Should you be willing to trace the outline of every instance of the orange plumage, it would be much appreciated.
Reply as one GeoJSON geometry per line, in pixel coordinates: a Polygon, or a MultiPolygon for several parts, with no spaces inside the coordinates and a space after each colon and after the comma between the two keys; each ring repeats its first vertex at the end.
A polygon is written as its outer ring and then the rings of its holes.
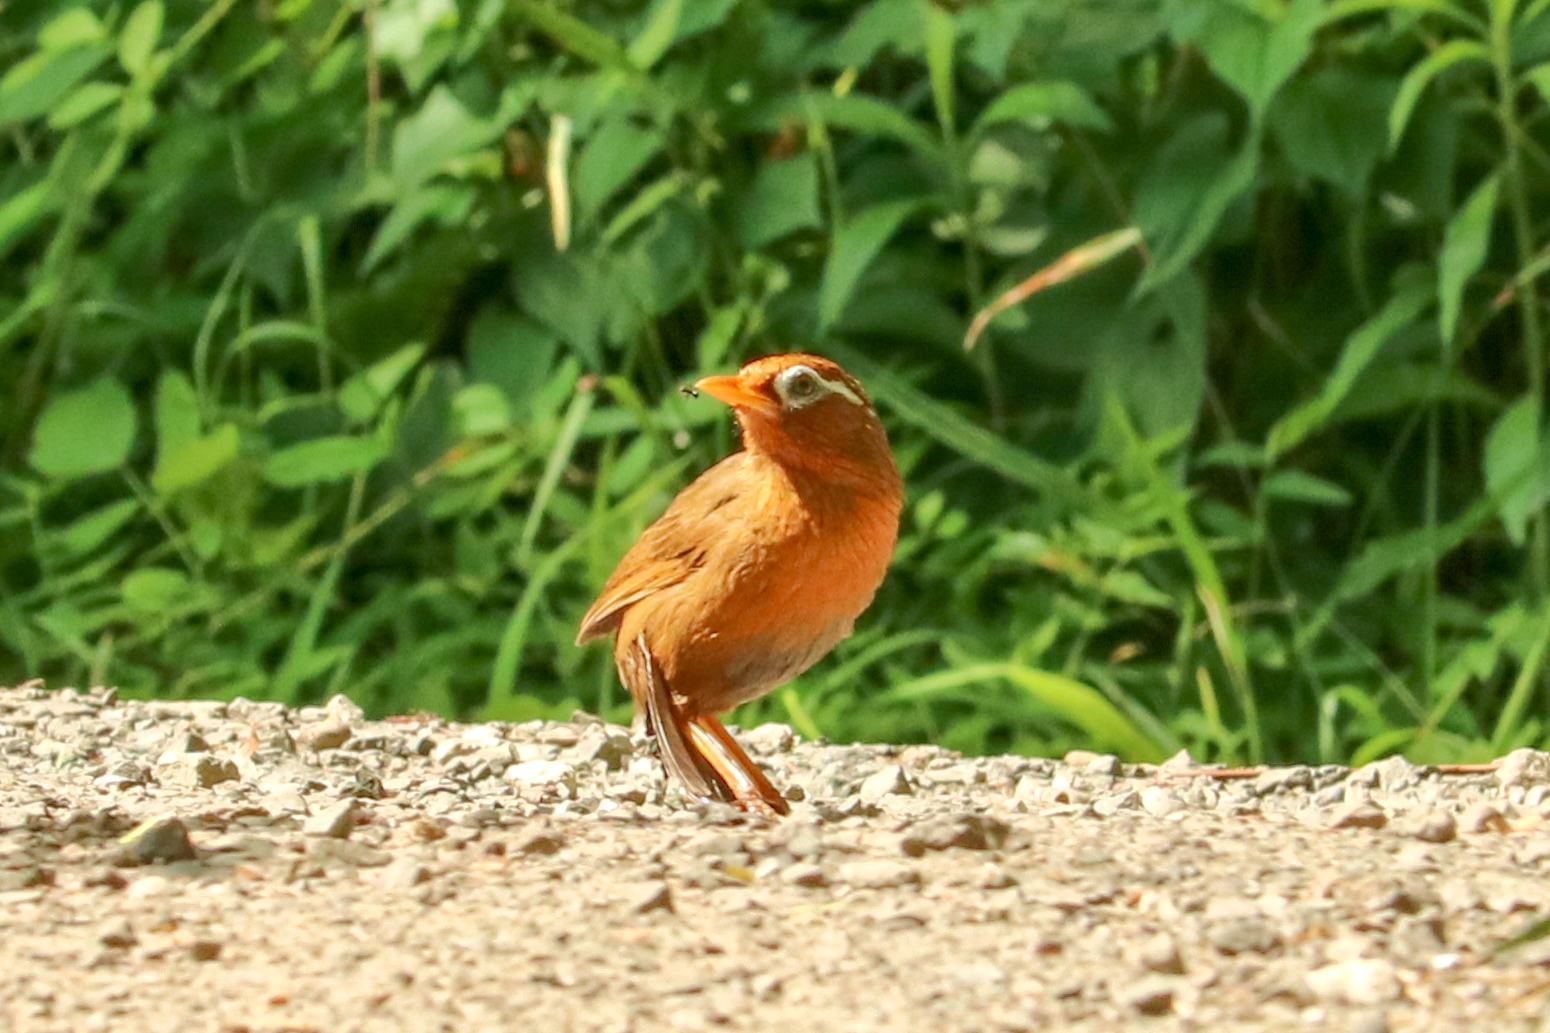
{"type": "Polygon", "coordinates": [[[719,462],[684,489],[629,550],[581,622],[577,644],[614,631],[617,672],[659,740],[664,765],[694,796],[730,800],[747,809],[784,814],[786,803],[714,715],[762,695],[805,670],[847,636],[884,577],[896,541],[903,487],[880,421],[861,385],[835,363],[815,355],[790,354],[757,359],[734,376],[707,377],[697,388],[731,406],[742,430],[744,449],[719,462]]]}

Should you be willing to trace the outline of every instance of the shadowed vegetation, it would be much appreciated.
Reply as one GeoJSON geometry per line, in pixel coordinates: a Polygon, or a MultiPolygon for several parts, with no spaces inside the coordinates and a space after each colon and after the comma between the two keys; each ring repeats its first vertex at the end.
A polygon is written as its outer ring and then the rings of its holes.
{"type": "Polygon", "coordinates": [[[789,721],[805,734],[1043,752],[1084,745],[1152,759],[1181,748],[1223,760],[1475,759],[1543,740],[1550,615],[1550,451],[1544,428],[1550,6],[1545,0],[1006,0],[829,4],[755,0],[301,0],[61,4],[8,3],[0,88],[0,678],[116,683],[132,694],[314,698],[342,690],[371,709],[501,717],[628,712],[607,649],[573,647],[576,621],[617,558],[687,478],[736,444],[724,408],[673,389],[753,355],[801,347],[833,355],[868,385],[890,429],[911,499],[893,572],[856,635],[814,671],[736,716],[789,721]],[[973,314],[1072,247],[1132,225],[1145,246],[1007,310],[966,350],[973,314]]]}

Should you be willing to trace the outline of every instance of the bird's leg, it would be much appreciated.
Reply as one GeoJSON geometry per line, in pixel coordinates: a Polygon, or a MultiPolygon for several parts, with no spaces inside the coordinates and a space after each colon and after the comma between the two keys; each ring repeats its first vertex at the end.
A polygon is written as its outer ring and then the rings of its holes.
{"type": "Polygon", "coordinates": [[[788,815],[791,809],[784,798],[715,716],[702,714],[686,724],[684,730],[690,745],[714,772],[716,781],[728,791],[732,802],[747,811],[774,816],[788,815]]]}

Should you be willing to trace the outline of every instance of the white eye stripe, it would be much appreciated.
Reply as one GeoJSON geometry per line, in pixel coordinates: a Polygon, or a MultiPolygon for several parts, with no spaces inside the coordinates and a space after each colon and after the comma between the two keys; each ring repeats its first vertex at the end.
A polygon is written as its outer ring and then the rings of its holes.
{"type": "Polygon", "coordinates": [[[795,365],[781,372],[775,379],[775,387],[784,404],[793,408],[805,407],[828,393],[837,394],[858,405],[865,404],[857,394],[843,382],[828,379],[806,365],[795,365]],[[819,386],[824,390],[803,392],[799,385],[806,383],[819,386]]]}

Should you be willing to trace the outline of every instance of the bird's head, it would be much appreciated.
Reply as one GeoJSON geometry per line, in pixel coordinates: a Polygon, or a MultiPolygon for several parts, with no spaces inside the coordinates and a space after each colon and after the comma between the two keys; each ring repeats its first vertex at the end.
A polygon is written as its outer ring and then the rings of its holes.
{"type": "Polygon", "coordinates": [[[890,487],[898,485],[899,477],[885,433],[874,406],[859,382],[833,361],[813,354],[794,353],[765,357],[746,364],[737,374],[707,377],[697,382],[695,387],[734,408],[747,450],[766,454],[786,466],[804,469],[835,479],[885,482],[890,487]]]}

